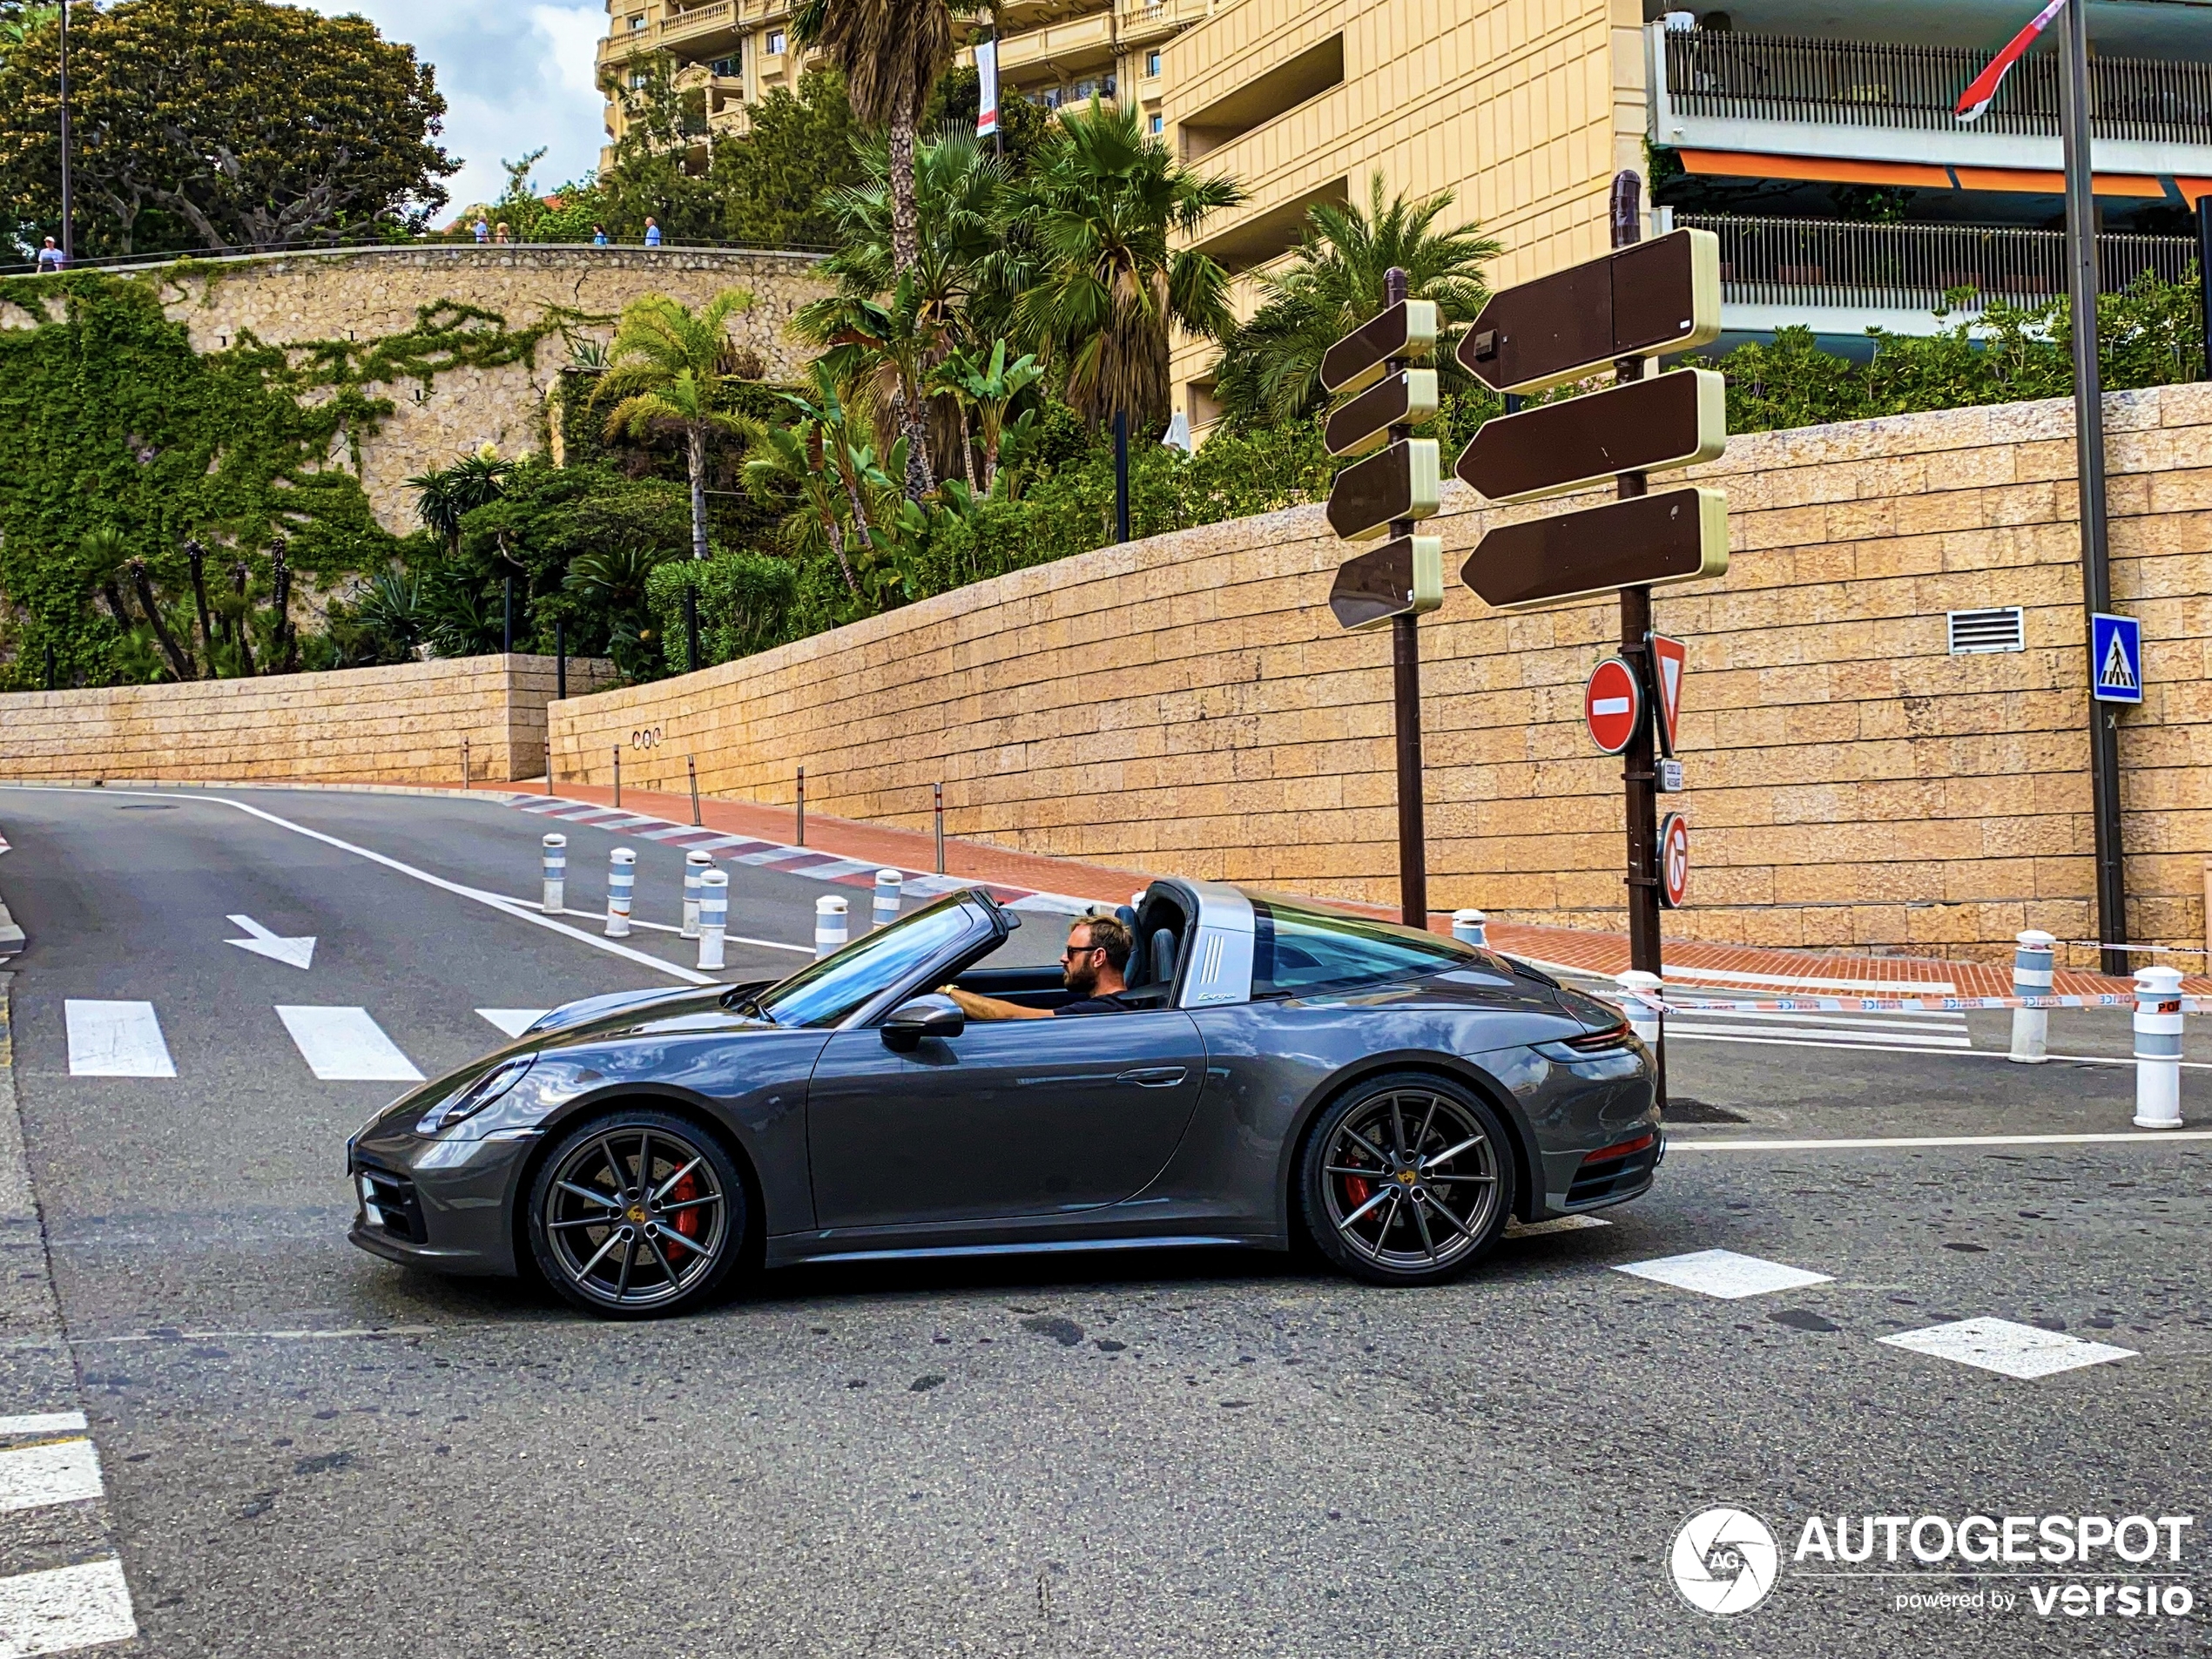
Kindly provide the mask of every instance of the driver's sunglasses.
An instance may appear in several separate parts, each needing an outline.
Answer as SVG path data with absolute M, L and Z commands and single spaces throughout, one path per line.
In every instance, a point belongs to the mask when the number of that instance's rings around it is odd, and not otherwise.
M 1064 964 L 1069 961 L 1076 957 L 1089 954 L 1103 949 L 1105 948 L 1095 944 L 1082 947 L 1070 947 L 1062 952 L 1059 960 Z

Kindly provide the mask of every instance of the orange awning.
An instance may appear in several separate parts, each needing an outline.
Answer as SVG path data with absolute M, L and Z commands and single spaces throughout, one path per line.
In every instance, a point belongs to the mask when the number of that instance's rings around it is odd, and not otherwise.
M 1705 150 L 1682 149 L 1676 152 L 1687 172 L 1711 176 L 1799 179 L 1818 182 L 2054 195 L 2064 193 L 2060 172 L 2033 170 L 1951 166 Z M 2158 199 L 2168 196 L 2168 181 L 2155 175 L 2100 174 L 2094 179 L 2095 194 L 2104 197 Z M 2188 204 L 2212 192 L 2212 179 L 2179 179 L 2171 181 L 2175 190 Z

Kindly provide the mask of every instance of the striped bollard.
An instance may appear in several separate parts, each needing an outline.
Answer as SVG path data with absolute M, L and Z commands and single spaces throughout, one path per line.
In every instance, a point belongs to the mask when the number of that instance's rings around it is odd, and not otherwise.
M 2055 937 L 2049 933 L 2028 929 L 2018 934 L 2011 994 L 2016 997 L 2048 997 L 2053 992 Z M 2020 1063 L 2044 1063 L 2047 1058 L 2048 1008 L 2014 1008 L 2008 1059 Z
M 848 903 L 845 898 L 833 896 L 818 899 L 814 945 L 814 954 L 818 960 L 831 955 L 846 946 L 848 938 L 847 927 Z
M 886 927 L 899 920 L 901 901 L 903 878 L 901 873 L 894 869 L 884 868 L 876 872 L 873 898 L 872 926 L 875 930 Z
M 694 850 L 686 853 L 680 937 L 694 939 L 700 937 L 703 876 L 712 863 L 711 856 L 705 852 Z
M 542 909 L 547 914 L 557 914 L 563 908 L 566 860 L 566 837 L 560 833 L 548 833 L 543 837 L 543 877 Z
M 1453 912 L 1452 917 L 1452 936 L 1459 941 L 1487 950 L 1487 914 L 1478 909 L 1463 909 Z
M 632 849 L 617 846 L 611 853 L 607 900 L 607 915 L 604 933 L 606 937 L 621 938 L 630 936 L 637 853 Z
M 1650 1049 L 1656 1052 L 1662 1037 L 1663 1016 L 1658 1003 L 1663 983 L 1658 976 L 1642 970 L 1631 970 L 1617 976 L 1623 995 L 1625 1015 L 1635 1035 Z
M 717 868 L 706 869 L 700 880 L 698 936 L 699 941 L 698 968 L 702 970 L 723 968 L 728 900 L 728 873 Z
M 2179 1102 L 2183 1033 L 2180 970 L 2164 967 L 2150 967 L 2134 974 L 2136 1002 L 2133 1022 L 2136 1081 L 2136 1109 L 2133 1124 L 2142 1129 L 2179 1129 L 2183 1123 Z

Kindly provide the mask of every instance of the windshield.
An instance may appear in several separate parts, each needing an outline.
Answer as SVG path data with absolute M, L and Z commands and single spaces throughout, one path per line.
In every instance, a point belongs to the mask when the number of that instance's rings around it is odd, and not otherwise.
M 1252 994 L 1255 998 L 1349 989 L 1466 968 L 1482 960 L 1475 951 L 1456 941 L 1385 921 L 1305 907 L 1282 899 L 1254 900 L 1255 938 Z
M 964 894 L 955 894 L 861 938 L 738 1006 L 751 1006 L 778 1024 L 789 1027 L 824 1027 L 836 1024 L 875 995 L 907 979 L 977 929 L 979 919 Z

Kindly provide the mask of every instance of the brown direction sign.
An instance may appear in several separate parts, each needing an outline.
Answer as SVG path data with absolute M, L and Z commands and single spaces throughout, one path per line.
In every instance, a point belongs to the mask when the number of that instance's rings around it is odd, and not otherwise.
M 1719 577 L 1728 570 L 1726 499 L 1719 490 L 1688 488 L 1614 502 L 1581 511 L 1501 527 L 1487 533 L 1462 568 L 1462 581 L 1485 602 L 1499 609 L 1519 611 L 1585 599 L 1630 586 L 1664 586 Z
M 1494 294 L 1463 336 L 1457 354 L 1462 365 L 1485 384 L 1498 391 L 1530 392 L 1575 380 L 1624 357 L 1678 352 L 1710 343 L 1719 337 L 1721 299 L 1717 238 L 1710 232 L 1685 228 Z
M 1438 306 L 1432 300 L 1406 300 L 1393 305 L 1331 347 L 1324 358 L 1319 374 L 1325 389 L 1332 395 L 1360 391 L 1380 378 L 1391 358 L 1420 359 L 1433 351 L 1440 327 Z
M 1337 476 L 1327 507 L 1327 519 L 1334 533 L 1346 540 L 1365 540 L 1384 534 L 1392 522 L 1429 518 L 1436 514 L 1440 506 L 1440 462 L 1438 442 L 1433 439 L 1406 439 L 1395 442 L 1379 453 L 1345 469 Z
M 1389 428 L 1395 424 L 1418 424 L 1434 417 L 1439 407 L 1438 378 L 1434 369 L 1408 368 L 1389 374 L 1335 411 L 1328 419 L 1324 439 L 1332 456 L 1351 456 L 1366 453 L 1387 438 Z
M 1331 609 L 1342 627 L 1357 631 L 1383 624 L 1401 615 L 1418 615 L 1438 609 L 1442 602 L 1441 539 L 1433 536 L 1399 536 L 1345 561 L 1339 570 L 1330 597 Z
M 1719 457 L 1727 446 L 1727 414 L 1723 376 L 1713 371 L 1690 368 L 1485 421 L 1460 456 L 1455 471 L 1460 478 L 1494 502 L 1520 502 L 1582 488 L 1622 472 L 1649 472 L 1695 464 Z

